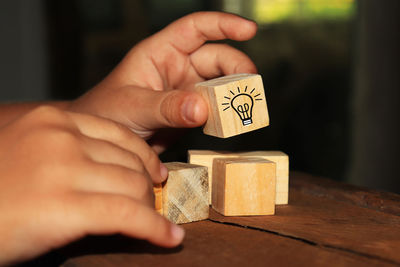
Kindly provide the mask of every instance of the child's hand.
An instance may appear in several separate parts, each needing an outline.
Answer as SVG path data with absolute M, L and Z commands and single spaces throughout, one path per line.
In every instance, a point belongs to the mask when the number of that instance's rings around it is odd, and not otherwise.
M 174 22 L 163 30 L 140 43 L 132 49 L 110 75 L 87 94 L 72 103 L 71 110 L 90 113 L 115 120 L 127 126 L 146 139 L 150 138 L 157 129 L 165 127 L 196 127 L 204 124 L 207 119 L 207 106 L 203 99 L 197 94 L 189 90 L 170 90 L 173 89 L 192 89 L 195 83 L 218 76 L 242 72 L 251 73 L 257 72 L 255 66 L 245 54 L 225 44 L 210 43 L 204 44 L 208 40 L 214 40 L 231 39 L 239 41 L 248 40 L 255 35 L 257 28 L 255 23 L 231 14 L 212 12 L 199 12 L 187 16 Z
M 155 212 L 152 191 L 153 182 L 159 183 L 167 177 L 167 171 L 151 148 L 139 137 L 126 128 L 113 122 L 92 116 L 63 111 L 49 107 L 40 107 L 0 129 L 0 265 L 13 263 L 31 258 L 89 234 L 110 234 L 119 233 L 149 241 L 162 246 L 175 246 L 182 241 L 183 231 Z

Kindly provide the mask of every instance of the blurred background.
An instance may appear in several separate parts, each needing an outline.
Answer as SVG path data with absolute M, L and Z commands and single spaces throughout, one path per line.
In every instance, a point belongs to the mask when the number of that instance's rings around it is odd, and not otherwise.
M 400 0 L 377 1 L 367 0 L 170 0 L 58 0 L 9 0 L 0 2 L 0 79 L 1 83 L 0 102 L 54 99 L 74 99 L 99 82 L 123 57 L 127 51 L 139 41 L 165 27 L 168 23 L 194 11 L 219 10 L 234 13 L 255 20 L 259 26 L 258 34 L 253 40 L 241 43 L 227 42 L 244 51 L 254 60 L 264 81 L 271 124 L 267 128 L 228 139 L 220 139 L 202 134 L 201 129 L 192 129 L 165 153 L 161 155 L 162 161 L 186 161 L 187 149 L 216 149 L 236 151 L 247 150 L 282 150 L 290 156 L 291 169 L 378 189 L 400 193 L 399 139 L 400 135 L 399 56 Z

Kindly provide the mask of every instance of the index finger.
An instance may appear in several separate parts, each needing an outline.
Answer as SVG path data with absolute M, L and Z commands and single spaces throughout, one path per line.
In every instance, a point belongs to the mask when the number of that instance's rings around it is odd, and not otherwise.
M 238 41 L 243 41 L 251 39 L 255 34 L 257 30 L 257 26 L 255 22 L 243 18 L 233 14 L 217 12 L 196 12 L 180 19 L 172 23 L 164 29 L 149 39 L 155 44 L 158 45 L 161 43 L 168 43 L 176 49 L 182 52 L 189 54 L 197 49 L 208 40 L 217 40 L 230 39 Z
M 139 137 L 126 127 L 116 122 L 107 119 L 86 114 L 72 112 L 68 112 L 77 127 L 81 133 L 89 137 L 106 141 L 118 146 L 137 155 L 143 163 L 151 177 L 154 183 L 160 183 L 164 181 L 168 174 L 166 168 L 159 159 L 156 153 L 143 139 Z
M 182 241 L 184 237 L 184 229 L 170 222 L 152 208 L 145 205 L 138 200 L 121 195 L 116 194 L 98 193 L 77 193 L 70 197 L 67 206 L 73 212 L 60 223 L 65 225 L 67 219 L 68 227 L 74 229 L 75 233 L 71 229 L 70 232 L 80 237 L 87 234 L 98 235 L 106 235 L 118 233 L 135 238 L 147 240 L 154 244 L 165 247 L 173 247 L 179 245 Z

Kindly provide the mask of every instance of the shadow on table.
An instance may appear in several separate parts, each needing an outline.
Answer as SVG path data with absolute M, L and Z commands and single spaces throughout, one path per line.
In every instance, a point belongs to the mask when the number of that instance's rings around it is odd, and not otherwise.
M 171 254 L 178 253 L 183 250 L 184 246 L 183 245 L 173 248 L 165 248 L 154 245 L 146 241 L 134 239 L 118 235 L 112 236 L 91 236 L 87 237 L 44 255 L 31 261 L 22 264 L 17 266 L 59 266 L 64 263 L 67 259 L 87 255 L 112 254 L 128 253 L 131 254 Z

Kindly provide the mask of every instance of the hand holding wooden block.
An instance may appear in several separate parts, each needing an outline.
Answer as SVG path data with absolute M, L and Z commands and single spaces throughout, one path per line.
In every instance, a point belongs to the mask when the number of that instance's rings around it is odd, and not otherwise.
M 206 167 L 186 163 L 174 162 L 169 163 L 165 163 L 165 165 L 169 171 L 168 179 L 162 186 L 162 192 L 160 193 L 159 189 L 154 188 L 156 199 L 156 209 L 163 215 L 172 222 L 178 224 L 185 223 L 207 219 L 209 214 L 208 189 L 209 189 L 208 180 L 208 172 Z M 160 201 L 160 197 L 163 199 Z
M 216 158 L 213 164 L 212 206 L 215 210 L 226 216 L 264 215 L 272 215 L 275 211 L 275 183 L 276 175 L 275 163 L 270 161 L 258 158 Z
M 209 107 L 209 116 L 203 130 L 205 134 L 225 138 L 258 129 L 269 125 L 269 119 L 265 95 L 262 80 L 260 75 L 252 74 L 234 74 L 202 82 L 196 84 L 196 90 L 207 100 Z
M 289 188 L 289 159 L 288 155 L 280 151 L 261 151 L 239 152 L 214 151 L 210 150 L 188 150 L 188 162 L 192 164 L 202 165 L 208 167 L 209 183 L 212 186 L 213 168 L 213 160 L 216 158 L 220 158 L 224 157 L 228 158 L 243 157 L 257 157 L 272 161 L 276 163 L 276 197 L 275 204 L 278 205 L 284 204 L 288 204 Z M 210 187 L 210 204 L 211 202 L 211 194 L 212 190 Z

